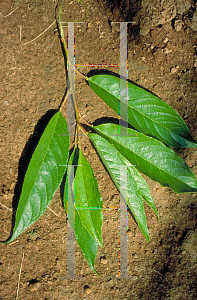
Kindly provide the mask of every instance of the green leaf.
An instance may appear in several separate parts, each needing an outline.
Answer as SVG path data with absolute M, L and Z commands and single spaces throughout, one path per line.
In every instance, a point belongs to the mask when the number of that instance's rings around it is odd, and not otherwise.
M 111 143 L 112 143 L 117 150 L 132 164 L 141 172 L 149 176 L 152 180 L 157 181 L 163 186 L 167 187 L 171 187 L 174 191 L 178 193 L 187 192 L 197 192 L 197 185 L 195 176 L 185 162 L 171 149 L 166 146 L 161 142 L 151 137 L 146 136 L 143 134 L 129 128 L 128 129 L 128 136 L 119 136 L 119 125 L 111 124 L 103 124 L 93 128 Z
M 8 242 L 12 241 L 21 233 L 35 222 L 45 212 L 61 182 L 67 166 L 69 147 L 69 140 L 67 123 L 59 110 L 51 119 L 42 135 L 29 164 L 24 180 L 23 186 L 16 213 L 15 224 L 12 237 Z
M 130 164 L 128 160 L 115 149 L 108 141 L 97 134 L 90 133 L 89 136 L 95 147 L 102 161 L 106 167 L 108 171 L 118 190 L 120 191 L 120 175 L 122 170 L 119 166 L 126 166 L 127 172 L 127 183 L 122 185 L 122 190 L 121 188 L 122 195 L 133 215 L 140 229 L 144 235 L 147 240 L 149 240 L 148 230 L 143 202 L 142 196 L 158 216 L 157 210 L 154 204 L 154 202 L 151 196 L 148 185 L 144 179 L 134 166 Z M 122 176 L 124 178 L 126 177 Z
M 66 173 L 66 180 L 64 190 L 64 198 L 63 196 L 64 206 L 65 210 L 68 216 L 69 222 L 74 232 L 75 230 L 74 211 L 74 178 L 78 163 L 78 155 L 79 157 L 78 149 L 75 147 L 71 155 L 68 163 L 68 167 Z
M 67 178 L 65 186 L 64 197 L 64 205 L 65 209 L 68 214 L 68 218 L 71 226 L 75 234 L 76 240 L 82 251 L 88 263 L 92 270 L 96 273 L 95 269 L 94 268 L 95 260 L 97 253 L 98 242 L 91 236 L 87 230 L 83 225 L 80 218 L 78 210 L 75 210 L 73 201 L 74 195 L 75 186 L 74 185 L 74 180 L 73 174 L 75 177 L 75 172 L 77 168 L 79 156 L 79 152 L 77 148 L 74 148 L 68 164 Z M 74 167 L 73 171 L 71 168 L 74 166 Z M 68 205 L 68 212 L 67 209 L 67 203 Z
M 133 166 L 131 166 L 128 160 L 123 157 L 124 160 L 126 165 L 130 166 L 130 171 L 135 180 L 140 192 L 142 196 L 149 206 L 150 206 L 157 216 L 158 218 L 158 213 L 153 200 L 150 192 L 149 187 L 145 180 L 141 175 L 137 169 Z
M 96 273 L 94 266 L 95 264 L 95 259 L 97 254 L 97 250 L 98 244 L 96 240 L 92 237 L 83 225 L 82 223 L 79 215 L 77 211 L 75 214 L 75 233 L 77 242 L 81 249 L 91 269 Z
M 118 114 L 119 114 L 120 101 L 123 111 L 128 110 L 128 120 L 124 119 L 139 131 L 147 135 L 155 137 L 171 147 L 177 148 L 188 147 L 194 148 L 197 147 L 197 141 L 193 139 L 189 130 L 185 123 L 179 114 L 166 103 L 157 97 L 137 86 L 128 82 L 128 107 L 126 99 L 127 99 L 126 89 L 124 90 L 124 94 L 121 100 L 120 99 L 120 79 L 114 76 L 108 75 L 96 75 L 88 78 L 89 85 L 96 94 Z M 121 81 L 125 81 L 122 78 Z
M 97 241 L 97 243 L 103 246 L 102 237 L 102 224 L 103 220 L 102 207 L 102 199 L 100 193 L 98 189 L 98 185 L 92 169 L 89 163 L 79 148 L 79 153 L 78 166 L 76 170 L 75 179 L 75 208 L 82 224 L 90 235 Z

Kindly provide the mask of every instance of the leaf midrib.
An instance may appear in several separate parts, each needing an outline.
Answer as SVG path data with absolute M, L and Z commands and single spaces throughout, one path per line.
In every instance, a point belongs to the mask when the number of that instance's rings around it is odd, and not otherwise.
M 129 191 L 128 202 L 129 207 L 137 221 L 139 227 L 146 239 L 149 240 L 148 230 L 146 220 L 145 221 L 146 225 L 144 225 L 144 221 L 143 217 L 142 220 L 137 213 L 136 215 L 135 209 L 134 209 L 132 204 L 131 203 L 131 198 L 133 197 L 133 193 L 136 197 L 136 199 L 139 207 L 140 206 L 141 207 L 144 198 L 140 189 L 140 187 L 136 181 L 134 180 L 133 184 L 136 186 L 135 187 L 133 192 L 133 186 L 132 184 L 132 188 L 129 184 L 126 189 L 127 190 Z M 113 176 L 109 175 L 114 178 L 113 181 L 115 184 L 119 192 L 120 192 L 120 181 L 118 177 L 117 166 L 117 164 L 112 164 L 113 160 L 110 160 L 110 157 L 107 156 L 108 152 L 107 152 L 105 147 L 102 147 L 102 143 L 99 143 L 100 148 L 102 148 L 101 152 L 102 154 L 102 160 L 105 161 L 105 165 L 108 166 L 107 169 L 110 174 Z M 128 166 L 124 160 L 128 160 L 111 144 L 111 145 L 117 153 L 118 154 L 119 162 L 120 162 L 126 166 Z M 127 192 L 125 195 L 125 189 L 124 192 L 124 197 L 123 195 L 124 199 L 126 195 L 127 198 Z M 129 167 L 129 172 L 132 177 L 132 174 Z M 139 202 L 141 198 L 142 202 Z
M 170 174 L 170 173 L 165 170 L 164 170 L 157 166 L 153 163 L 152 163 L 148 160 L 141 156 L 137 153 L 136 153 L 132 150 L 127 147 L 128 146 L 123 146 L 121 143 L 120 145 L 127 149 L 127 150 L 132 152 L 133 154 L 146 161 L 151 165 L 151 164 L 156 168 L 168 175 L 170 175 L 173 179 L 177 179 L 176 178 L 175 176 Z M 118 143 L 117 141 L 109 137 L 109 139 L 113 140 L 114 141 L 116 142 L 114 143 Z M 183 182 L 183 181 L 178 178 L 179 181 L 185 184 L 187 184 Z M 123 154 L 122 155 L 127 159 Z M 187 175 L 186 177 L 188 177 Z
M 139 113 L 146 118 L 150 120 L 154 123 L 154 122 L 165 129 L 169 130 L 170 131 L 177 136 L 177 133 L 167 127 L 166 127 L 162 124 L 152 119 L 135 108 L 129 104 L 130 105 L 126 105 L 125 102 L 120 99 L 118 99 L 115 95 L 109 94 L 111 93 L 107 90 L 105 89 L 107 88 L 102 88 L 104 87 L 99 85 L 99 87 L 103 89 L 110 95 L 114 97 L 123 103 L 124 105 L 129 107 L 134 110 L 134 111 Z M 181 136 L 183 139 L 185 138 Z M 161 98 L 160 100 L 162 101 Z M 131 87 L 130 89 L 132 89 Z M 160 107 L 162 107 L 161 105 Z
M 53 134 L 52 132 L 51 138 L 46 151 L 42 162 L 38 172 L 37 173 L 36 177 L 32 186 L 32 188 L 30 192 L 29 193 L 28 200 L 29 198 L 32 193 L 32 191 L 34 187 L 36 181 L 38 177 L 38 173 L 39 174 L 42 167 L 47 153 L 49 149 L 49 146 L 53 138 L 53 137 L 57 123 L 60 115 L 59 115 L 57 119 L 55 124 Z M 26 204 L 22 211 L 20 212 L 23 213 L 26 207 L 28 202 L 26 202 Z M 39 145 L 39 142 L 38 143 Z
M 85 192 L 86 200 L 88 199 L 86 190 L 85 186 L 84 173 L 82 168 L 82 179 L 83 185 Z M 90 212 L 91 221 L 93 225 L 94 225 L 91 214 Z M 91 236 L 92 236 L 90 232 L 86 229 Z M 87 200 L 88 205 L 89 205 L 88 201 Z M 82 221 L 81 223 L 83 224 Z M 89 207 L 88 208 L 89 210 Z M 80 219 L 81 221 L 81 218 Z M 95 233 L 95 230 L 94 231 Z
M 91 212 L 91 206 L 90 208 L 88 207 L 90 213 L 91 221 L 94 229 L 94 233 L 95 233 L 98 240 L 97 243 L 102 244 L 99 239 L 100 239 L 100 232 L 99 232 L 95 229 L 93 220 L 90 210 Z M 93 189 L 95 195 L 95 199 L 97 199 L 95 191 L 94 178 L 92 172 L 91 173 L 91 177 L 92 181 Z M 83 171 L 82 172 L 82 178 L 84 188 L 85 186 L 85 182 L 84 177 L 85 175 Z M 86 189 L 85 190 L 86 199 L 88 199 Z M 86 229 L 91 236 L 93 235 Z M 86 202 L 88 202 L 88 206 L 89 206 L 89 201 Z

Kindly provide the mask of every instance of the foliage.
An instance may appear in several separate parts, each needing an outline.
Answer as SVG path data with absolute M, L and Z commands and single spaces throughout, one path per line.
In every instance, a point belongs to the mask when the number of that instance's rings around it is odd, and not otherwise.
M 64 190 L 64 205 L 67 216 L 75 235 L 77 242 L 82 250 L 92 270 L 96 272 L 94 266 L 98 245 L 103 246 L 102 235 L 102 227 L 103 217 L 102 210 L 103 204 L 94 173 L 88 161 L 81 151 L 80 143 L 77 136 L 80 130 L 89 138 L 117 188 L 120 192 L 121 184 L 121 165 L 127 169 L 127 181 L 123 186 L 122 195 L 145 238 L 149 240 L 148 230 L 143 202 L 145 200 L 158 217 L 158 213 L 146 182 L 140 173 L 147 175 L 153 180 L 158 182 L 163 186 L 172 188 L 175 193 L 197 192 L 197 185 L 195 176 L 187 165 L 170 147 L 177 148 L 186 147 L 197 148 L 197 142 L 192 137 L 188 128 L 179 114 L 163 101 L 142 88 L 127 82 L 128 92 L 128 104 L 126 100 L 126 92 L 120 100 L 120 78 L 110 75 L 96 75 L 85 79 L 93 91 L 118 114 L 121 100 L 122 106 L 128 113 L 126 120 L 132 126 L 126 127 L 126 134 L 122 135 L 121 126 L 113 123 L 101 124 L 97 126 L 90 125 L 87 133 L 80 121 L 80 115 L 75 102 L 76 122 L 76 132 L 74 148 L 69 158 L 70 142 L 67 123 L 61 112 L 63 104 L 59 110 L 50 120 L 33 154 L 25 176 L 15 218 L 15 223 L 12 235 L 6 243 L 9 243 L 15 239 L 26 229 L 42 216 L 49 205 L 66 172 L 66 180 Z M 68 59 L 66 44 L 59 19 L 61 39 Z M 67 95 L 73 91 L 67 91 Z

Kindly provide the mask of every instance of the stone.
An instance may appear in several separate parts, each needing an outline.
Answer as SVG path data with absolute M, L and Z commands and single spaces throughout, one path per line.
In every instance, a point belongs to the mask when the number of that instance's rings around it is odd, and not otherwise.
M 180 31 L 182 28 L 184 24 L 182 20 L 175 20 L 174 24 L 174 28 L 176 31 Z
M 172 67 L 170 71 L 171 73 L 172 74 L 176 73 L 179 68 L 179 66 L 175 66 L 173 69 Z
M 140 25 L 140 35 L 145 36 L 149 34 L 150 28 L 150 23 L 146 22 L 142 23 Z
M 162 24 L 160 25 L 162 25 L 166 23 L 171 22 L 176 16 L 176 9 L 175 5 L 170 5 L 172 6 L 167 7 L 160 12 L 160 18 L 158 22 L 158 25 Z
M 167 43 L 169 40 L 167 37 L 162 41 L 165 43 Z
M 165 48 L 163 52 L 165 53 L 163 54 L 168 54 L 172 52 L 172 50 L 167 48 Z
M 106 258 L 107 257 L 101 257 L 100 260 L 102 264 L 107 264 L 108 262 Z
M 183 0 L 176 0 L 177 12 L 182 15 L 182 14 L 188 10 L 191 6 L 191 2 L 190 4 L 189 1 Z
M 192 22 L 191 20 L 190 24 L 187 25 L 192 29 L 192 30 L 197 31 L 197 11 L 195 11 L 193 15 Z

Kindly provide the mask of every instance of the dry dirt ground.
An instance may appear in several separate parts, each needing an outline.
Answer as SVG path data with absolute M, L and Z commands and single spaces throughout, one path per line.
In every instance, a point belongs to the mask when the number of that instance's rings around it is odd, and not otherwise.
M 130 215 L 128 219 L 128 271 L 129 279 L 117 279 L 119 264 L 119 215 L 117 210 L 104 210 L 103 237 L 105 247 L 98 249 L 95 267 L 100 276 L 95 275 L 90 269 L 78 246 L 76 244 L 76 276 L 82 279 L 65 279 L 67 270 L 67 226 L 59 189 L 48 209 L 36 223 L 18 237 L 12 244 L 0 245 L 0 270 L 1 274 L 0 299 L 16 299 L 18 290 L 18 299 L 50 300 L 55 299 L 145 299 L 196 299 L 196 252 L 197 238 L 195 226 L 196 216 L 197 194 L 193 193 L 177 194 L 168 188 L 164 188 L 147 178 L 148 183 L 160 217 L 159 222 L 151 210 L 145 205 L 150 236 L 150 242 L 146 241 Z M 128 26 L 128 78 L 154 93 L 177 110 L 186 123 L 195 139 L 197 139 L 197 101 L 196 97 L 197 67 L 197 10 L 196 1 L 186 0 L 100 1 L 84 0 L 87 7 L 87 17 L 84 23 L 75 25 L 76 57 L 76 64 L 119 64 L 119 24 L 110 23 L 114 21 L 135 21 L 136 23 Z M 13 201 L 20 191 L 22 178 L 29 158 L 27 149 L 34 147 L 36 141 L 34 133 L 42 129 L 43 121 L 36 126 L 39 120 L 50 110 L 58 107 L 64 94 L 66 84 L 64 60 L 55 24 L 41 36 L 30 43 L 29 42 L 40 34 L 54 21 L 56 0 L 0 0 L 0 21 L 1 105 L 0 159 L 1 163 L 0 174 L 0 214 L 1 222 L 0 239 L 5 240 L 9 235 L 11 227 Z M 101 117 L 117 117 L 90 89 L 80 76 L 76 75 L 76 99 L 81 113 L 90 124 Z M 81 141 L 83 151 L 93 167 L 105 206 L 119 206 L 119 194 L 91 145 L 84 137 Z M 66 1 L 62 16 L 62 21 L 83 22 L 85 12 L 83 5 L 76 1 Z M 177 151 L 197 177 L 197 149 L 182 149 Z M 80 67 L 80 71 L 86 74 L 97 67 Z M 107 68 L 118 73 L 118 68 Z M 66 109 L 62 112 L 66 117 Z

